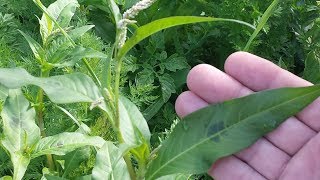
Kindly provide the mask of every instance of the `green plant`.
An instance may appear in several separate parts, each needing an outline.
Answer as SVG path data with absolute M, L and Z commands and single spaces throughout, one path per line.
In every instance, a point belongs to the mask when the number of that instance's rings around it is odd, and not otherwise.
M 28 42 L 36 60 L 40 68 L 38 77 L 32 75 L 23 68 L 0 68 L 0 100 L 4 102 L 1 113 L 2 120 L 3 138 L 0 143 L 10 157 L 13 164 L 13 180 L 22 179 L 32 159 L 46 155 L 49 168 L 43 168 L 43 179 L 58 178 L 76 178 L 71 173 L 71 169 L 78 167 L 88 159 L 87 163 L 93 162 L 92 154 L 96 154 L 93 170 L 85 170 L 90 173 L 80 178 L 104 179 L 145 179 L 168 178 L 187 178 L 192 174 L 205 173 L 213 162 L 221 157 L 229 155 L 249 146 L 265 134 L 271 131 L 287 118 L 295 114 L 314 100 L 320 95 L 320 86 L 315 86 L 303 88 L 287 88 L 262 92 L 245 97 L 210 106 L 194 113 L 175 125 L 170 135 L 155 149 L 150 144 L 151 134 L 146 119 L 136 106 L 127 98 L 121 95 L 120 89 L 122 68 L 124 63 L 129 64 L 132 57 L 126 55 L 132 48 L 149 36 L 168 28 L 186 24 L 223 21 L 228 22 L 234 22 L 245 25 L 254 29 L 252 25 L 239 20 L 219 18 L 191 16 L 175 16 L 158 19 L 139 27 L 134 19 L 138 13 L 150 7 L 154 1 L 150 0 L 140 1 L 122 14 L 114 0 L 105 0 L 100 8 L 111 15 L 116 26 L 114 42 L 106 54 L 77 44 L 76 40 L 93 27 L 89 25 L 75 28 L 68 26 L 79 4 L 76 0 L 58 0 L 46 8 L 40 0 L 33 0 L 43 13 L 40 23 L 41 45 L 27 34 L 21 32 Z M 78 128 L 70 132 L 63 132 L 48 136 L 45 132 L 44 123 L 44 98 L 50 99 L 53 104 L 90 103 L 86 108 L 94 111 L 99 108 L 102 115 L 91 129 L 84 123 L 63 107 L 55 106 L 71 118 Z M 161 85 L 161 103 L 167 102 L 171 95 L 175 91 L 172 79 L 168 72 L 174 72 L 188 67 L 185 59 L 177 54 L 168 55 L 166 51 L 162 51 L 141 65 L 148 70 L 144 72 L 145 80 L 149 77 L 151 82 L 157 79 Z M 31 104 L 23 93 L 21 88 L 30 85 L 39 87 L 36 92 L 36 100 Z M 86 58 L 96 58 L 101 59 L 102 72 L 98 76 Z M 115 135 L 115 142 L 107 141 L 101 131 L 101 127 L 112 127 L 111 136 Z M 78 72 L 74 72 L 73 67 L 79 65 L 81 59 L 88 71 L 90 76 Z M 118 0 L 117 4 L 130 5 L 135 1 L 127 3 Z M 151 64 L 158 65 L 157 71 L 152 67 L 147 67 Z M 130 90 L 133 95 L 137 86 L 133 86 Z M 149 52 L 155 52 L 154 47 L 148 47 Z M 129 29 L 134 33 L 127 39 Z M 143 101 L 155 101 L 154 97 Z M 152 85 L 142 88 L 153 89 Z M 124 72 L 135 72 L 131 69 Z M 246 109 L 243 104 L 250 106 Z M 133 31 L 129 27 L 136 27 Z M 67 72 L 63 74 L 61 68 Z M 141 84 L 147 85 L 148 81 Z M 56 74 L 51 76 L 52 71 Z

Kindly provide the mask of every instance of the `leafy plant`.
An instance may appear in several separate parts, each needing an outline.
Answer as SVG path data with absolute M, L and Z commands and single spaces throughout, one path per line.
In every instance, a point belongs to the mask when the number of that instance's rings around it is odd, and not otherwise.
M 39 21 L 40 27 L 41 43 L 20 30 L 29 45 L 39 68 L 37 75 L 33 75 L 22 68 L 0 68 L 0 101 L 5 101 L 1 110 L 3 136 L 1 144 L 10 158 L 13 165 L 13 177 L 2 177 L 17 180 L 22 179 L 32 159 L 46 156 L 48 165 L 42 171 L 42 179 L 57 179 L 76 178 L 71 174 L 73 169 L 87 162 L 93 165 L 79 179 L 178 179 L 188 178 L 191 174 L 205 173 L 213 162 L 220 158 L 234 153 L 249 146 L 262 136 L 276 128 L 283 121 L 298 112 L 320 96 L 320 86 L 300 88 L 286 88 L 262 92 L 208 107 L 193 113 L 174 125 L 172 133 L 155 149 L 150 142 L 152 134 L 147 123 L 176 90 L 176 82 L 172 73 L 189 68 L 186 59 L 178 53 L 169 53 L 162 47 L 157 47 L 160 43 L 151 44 L 158 39 L 164 39 L 163 30 L 181 25 L 200 23 L 231 22 L 243 25 L 255 30 L 252 25 L 239 20 L 198 16 L 175 16 L 156 19 L 141 26 L 134 20 L 140 11 L 144 11 L 155 3 L 155 0 L 131 1 L 118 1 L 110 0 L 89 2 L 81 1 L 95 6 L 112 18 L 114 25 L 114 35 L 106 38 L 113 38 L 113 44 L 107 47 L 106 53 L 86 47 L 75 42 L 92 28 L 92 24 L 73 28 L 70 23 L 80 5 L 76 0 L 58 0 L 47 8 L 40 0 L 33 0 L 43 13 Z M 50 104 L 64 113 L 73 121 L 77 128 L 47 136 L 44 124 L 46 97 L 50 100 Z M 161 92 L 159 96 L 151 94 L 143 102 L 151 103 L 142 114 L 138 107 L 121 93 L 127 91 L 120 89 L 122 73 L 135 73 L 140 67 L 145 68 L 137 73 L 138 78 L 129 90 L 132 95 L 137 91 L 146 93 L 154 90 L 158 84 Z M 102 115 L 91 128 L 65 108 L 53 104 L 77 104 L 85 106 L 85 110 L 90 109 Z M 149 58 L 139 66 L 131 61 L 135 59 L 128 54 L 134 47 L 151 35 L 151 42 L 147 48 Z M 100 59 L 101 72 L 95 72 L 88 59 Z M 113 128 L 108 132 L 116 134 L 112 139 L 105 138 L 100 128 Z M 91 76 L 75 71 L 75 66 L 85 66 Z M 36 89 L 36 98 L 25 92 L 29 89 Z M 262 28 L 263 23 L 253 34 L 248 45 Z M 118 4 L 128 9 L 122 14 Z M 130 97 L 134 100 L 143 98 L 137 93 L 137 97 Z M 275 7 L 276 2 L 269 7 Z M 129 83 L 134 82 L 130 78 Z

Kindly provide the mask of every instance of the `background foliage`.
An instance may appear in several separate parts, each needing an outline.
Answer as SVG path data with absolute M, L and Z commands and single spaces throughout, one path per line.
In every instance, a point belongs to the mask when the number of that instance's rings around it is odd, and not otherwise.
M 243 49 L 253 30 L 247 27 L 236 24 L 221 23 L 204 23 L 172 28 L 160 32 L 141 42 L 129 55 L 125 57 L 121 80 L 121 92 L 138 106 L 148 121 L 152 134 L 152 146 L 156 147 L 170 132 L 178 118 L 174 111 L 174 101 L 178 94 L 186 89 L 185 82 L 186 76 L 191 67 L 200 63 L 209 63 L 221 69 L 227 56 L 233 52 Z M 279 6 L 250 48 L 250 52 L 271 60 L 280 66 L 314 83 L 320 83 L 320 8 L 316 0 L 285 0 Z M 31 1 L 19 0 L 0 0 L 0 67 L 23 67 L 36 76 L 40 73 L 33 57 L 32 52 L 22 35 L 18 31 L 19 29 L 30 35 L 40 43 L 41 38 L 38 32 L 39 27 L 37 16 L 41 17 L 41 12 Z M 250 0 L 159 0 L 151 7 L 137 16 L 138 26 L 143 25 L 154 20 L 175 15 L 198 15 L 238 19 L 254 24 L 258 24 L 263 13 L 272 1 Z M 111 15 L 105 8 L 104 1 L 80 0 L 81 5 L 71 22 L 71 26 L 78 27 L 88 24 L 94 24 L 95 28 L 85 34 L 77 40 L 80 45 L 110 54 L 111 49 L 110 44 L 114 42 L 115 32 L 115 26 Z M 102 115 L 95 111 L 89 111 L 88 105 L 84 104 L 64 106 L 75 118 L 91 127 L 93 135 L 101 136 L 107 140 L 114 140 L 114 134 L 110 129 L 111 125 L 102 120 Z M 47 135 L 53 135 L 62 132 L 76 130 L 76 126 L 65 113 L 45 99 L 45 126 Z M 73 178 L 91 173 L 95 158 L 91 149 L 80 149 L 88 154 L 76 163 L 75 170 L 69 172 L 67 178 Z M 28 169 L 26 179 L 40 179 L 43 174 L 42 170 L 45 164 L 44 158 L 35 158 L 31 163 Z M 13 167 L 5 151 L 0 149 L 0 176 L 10 175 Z M 71 68 L 57 69 L 50 73 L 55 75 L 73 72 L 87 72 L 82 63 L 78 64 Z M 24 92 L 29 100 L 35 103 L 36 91 L 35 87 L 26 87 Z M 117 0 L 123 12 L 138 0 Z M 100 59 L 94 59 L 89 62 L 97 74 L 101 76 L 102 66 L 98 66 Z M 44 0 L 43 3 L 47 6 L 55 0 Z M 136 29 L 133 24 L 129 29 Z M 57 166 L 62 168 L 62 164 Z

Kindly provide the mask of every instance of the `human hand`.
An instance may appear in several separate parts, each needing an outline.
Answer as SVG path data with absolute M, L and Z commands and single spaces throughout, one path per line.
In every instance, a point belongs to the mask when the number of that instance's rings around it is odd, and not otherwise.
M 297 180 L 320 180 L 320 132 L 320 99 L 318 99 L 294 117 L 289 118 L 275 130 L 259 140 L 254 144 L 248 148 L 234 155 L 220 159 L 212 166 L 208 173 L 217 180 L 262 180 L 266 179 Z M 240 52 L 230 55 L 225 64 L 225 73 L 209 65 L 199 65 L 193 68 L 188 76 L 187 85 L 190 90 L 181 94 L 176 101 L 176 111 L 180 117 L 184 117 L 190 113 L 211 104 L 216 103 L 230 99 L 248 95 L 255 91 L 285 87 L 296 87 L 313 85 L 305 80 L 304 80 L 266 60 L 248 53 Z

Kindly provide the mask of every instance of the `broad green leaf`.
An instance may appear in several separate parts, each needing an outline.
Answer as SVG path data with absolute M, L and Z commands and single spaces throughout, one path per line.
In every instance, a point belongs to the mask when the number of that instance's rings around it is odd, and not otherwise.
M 217 159 L 233 154 L 249 146 L 267 133 L 275 129 L 284 121 L 288 118 L 296 114 L 313 101 L 320 95 L 320 85 L 301 88 L 287 88 L 265 91 L 241 98 L 228 101 L 214 105 L 209 106 L 194 113 L 184 118 L 175 128 L 170 136 L 162 145 L 154 160 L 150 164 L 146 177 L 147 180 L 155 179 L 165 175 L 180 173 L 189 174 L 205 173 Z
M 1 84 L 0 85 L 0 101 L 4 101 L 8 95 L 8 88 L 7 88 Z
M 84 25 L 86 26 L 82 26 L 74 29 L 68 32 L 68 35 L 74 40 L 78 39 L 80 37 L 86 33 L 87 32 L 95 26 L 93 25 Z
M 270 17 L 272 16 L 274 11 L 276 10 L 277 6 L 280 2 L 280 0 L 274 0 L 267 9 L 264 13 L 257 27 L 251 36 L 246 45 L 244 49 L 244 51 L 248 51 L 253 41 L 257 36 L 259 33 L 263 28 L 267 22 Z
M 130 176 L 125 162 L 123 158 L 122 157 L 124 153 L 117 147 L 111 142 L 106 142 L 104 146 L 97 152 L 96 161 L 96 163 L 92 171 L 92 179 L 95 180 L 107 179 L 110 180 L 115 180 L 119 179 L 124 180 L 129 180 Z
M 164 102 L 167 102 L 171 96 L 171 94 L 176 92 L 175 89 L 174 79 L 172 79 L 170 75 L 166 74 L 163 74 L 165 75 L 159 77 L 159 81 L 161 85 L 162 97 Z
M 78 0 L 75 0 L 68 3 L 62 10 L 58 16 L 57 21 L 59 25 L 63 28 L 69 27 L 68 26 L 71 20 L 74 15 L 76 10 L 79 5 L 77 1 Z M 48 9 L 51 14 L 54 14 L 50 12 L 50 5 Z M 62 2 L 66 2 L 65 0 Z
M 137 159 L 143 162 L 147 162 L 148 157 L 149 159 L 150 151 L 150 140 L 151 136 L 148 125 L 146 121 L 141 113 L 135 105 L 126 98 L 124 97 L 120 97 L 119 107 L 120 111 L 120 129 L 124 143 L 132 147 L 131 152 Z
M 40 28 L 40 32 L 43 39 L 45 43 L 47 39 L 52 33 L 55 28 L 54 25 L 55 25 L 54 21 L 56 21 L 58 22 L 56 23 L 63 23 L 59 25 L 63 28 L 66 24 L 68 25 L 71 19 L 74 14 L 74 8 L 78 7 L 79 5 L 77 1 L 78 0 L 58 0 L 53 3 L 47 8 L 42 4 L 40 0 L 33 0 L 45 13 L 44 12 L 40 21 L 39 19 Z M 53 22 L 52 19 L 54 20 Z
M 38 61 L 38 62 L 43 63 L 41 62 L 46 61 L 45 54 L 45 52 L 39 43 L 37 42 L 31 37 L 23 32 L 19 30 L 19 31 L 24 37 L 27 41 L 35 57 Z
M 65 160 L 64 168 L 64 172 L 62 176 L 64 178 L 68 177 L 68 176 L 71 172 L 72 171 L 80 166 L 81 163 L 89 158 L 91 150 L 89 147 L 84 147 L 86 148 L 80 148 L 72 152 L 65 155 L 63 159 Z
M 47 78 L 38 78 L 31 75 L 24 69 L 20 68 L 14 68 L 10 69 L 6 68 L 0 68 L 0 83 L 9 88 L 14 89 L 19 88 L 26 85 L 33 85 L 40 86 L 46 93 L 49 98 L 55 103 L 61 104 L 64 103 L 87 102 L 94 102 L 100 99 L 102 96 L 98 88 L 91 79 L 87 76 L 83 74 L 79 73 L 63 75 L 58 76 L 54 76 Z
M 104 145 L 105 141 L 100 137 L 93 137 L 79 133 L 74 132 L 72 133 L 65 132 L 60 134 L 43 138 L 36 144 L 33 151 L 31 155 L 31 158 L 35 158 L 40 156 L 43 155 L 49 154 L 60 155 L 64 155 L 77 149 L 82 147 L 89 146 L 94 146 L 100 148 Z
M 5 102 L 1 115 L 3 123 L 3 133 L 4 137 L 1 141 L 2 145 L 10 154 L 12 163 L 14 167 L 14 172 L 13 179 L 22 179 L 30 161 L 29 152 L 32 147 L 39 141 L 40 137 L 40 130 L 35 123 L 35 110 L 29 107 L 29 103 L 24 96 L 20 90 L 9 90 L 9 95 Z
M 245 22 L 237 20 L 232 19 L 216 18 L 208 17 L 186 16 L 172 16 L 174 17 L 170 17 L 157 20 L 145 25 L 138 28 L 132 36 L 133 37 L 129 38 L 122 48 L 120 50 L 118 54 L 118 56 L 120 59 L 124 57 L 130 49 L 131 49 L 137 44 L 144 39 L 150 36 L 151 35 L 168 28 L 180 25 L 196 23 L 204 22 L 223 21 L 234 22 L 246 25 L 250 27 L 254 28 L 253 26 Z
M 120 130 L 123 136 L 124 142 L 129 145 L 139 145 L 146 142 L 149 144 L 150 139 L 151 135 L 146 121 L 141 113 L 135 105 L 126 98 L 122 96 L 120 99 L 119 107 L 120 109 Z
M 304 79 L 305 79 L 315 84 L 319 83 L 320 81 L 320 55 L 318 55 L 314 52 L 310 52 L 312 53 L 309 53 L 305 61 L 305 68 L 303 74 Z
M 20 87 L 28 85 L 35 85 L 41 87 L 52 102 L 59 104 L 73 103 L 82 102 L 87 102 L 92 103 L 91 108 L 99 107 L 111 116 L 113 115 L 109 107 L 107 107 L 105 103 L 102 95 L 98 88 L 91 78 L 84 74 L 78 73 L 56 76 L 52 76 L 48 78 L 38 78 L 31 75 L 24 69 L 20 68 L 10 68 L 12 69 L 4 68 L 0 68 L 0 83 L 11 89 L 21 88 Z
M 108 56 L 101 52 L 95 50 L 91 48 L 86 48 L 81 46 L 77 46 L 71 50 L 63 51 L 59 51 L 54 54 L 53 57 L 58 57 L 51 60 L 49 61 L 53 63 L 53 66 L 58 67 L 68 67 L 73 66 L 79 61 L 83 58 L 106 58 L 104 59 L 108 58 Z
M 185 57 L 180 57 L 176 55 L 173 55 L 167 59 L 162 63 L 165 67 L 166 69 L 170 71 L 175 72 L 178 70 L 180 70 L 184 69 L 189 68 L 189 66 L 187 62 Z

